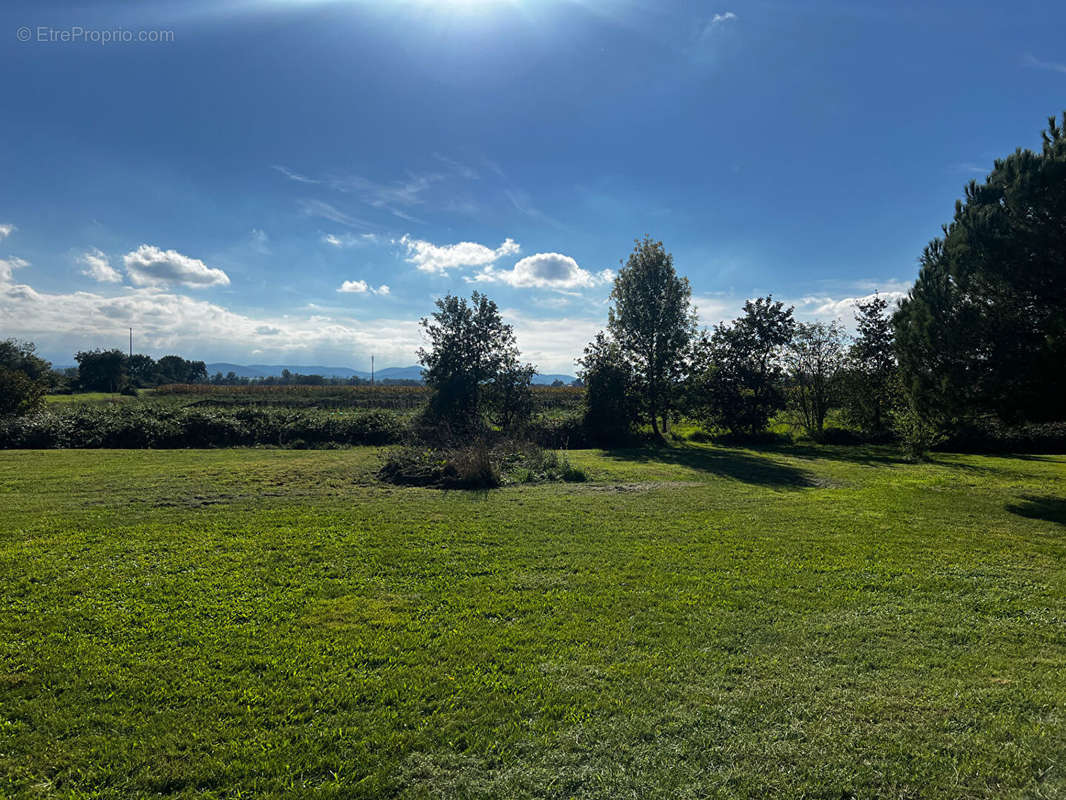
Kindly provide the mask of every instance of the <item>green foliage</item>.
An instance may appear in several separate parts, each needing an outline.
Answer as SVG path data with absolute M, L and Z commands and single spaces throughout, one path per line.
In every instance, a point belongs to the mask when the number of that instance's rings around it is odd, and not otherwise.
M 47 382 L 52 364 L 36 355 L 36 348 L 33 343 L 9 338 L 5 340 L 0 340 L 0 368 L 16 372 L 21 372 L 30 380 L 34 382 Z
M 660 422 L 664 431 L 679 399 L 682 381 L 685 376 L 689 349 L 696 332 L 696 315 L 691 303 L 691 290 L 688 279 L 677 275 L 671 254 L 666 252 L 662 243 L 647 236 L 637 241 L 633 252 L 617 275 L 611 297 L 613 304 L 608 313 L 608 330 L 631 367 L 642 409 L 656 434 L 660 432 Z
M 586 386 L 585 399 L 584 425 L 591 440 L 600 444 L 613 444 L 624 442 L 630 435 L 636 423 L 640 406 L 636 391 L 636 379 L 630 363 L 625 357 L 619 345 L 600 331 L 593 341 L 586 346 L 583 358 L 578 362 L 581 366 L 580 377 Z
M 43 404 L 45 387 L 42 382 L 33 380 L 24 372 L 0 366 L 0 417 L 11 415 L 23 415 L 39 409 Z
M 436 302 L 437 311 L 420 323 L 430 342 L 430 349 L 419 349 L 419 361 L 425 368 L 425 380 L 432 393 L 428 409 L 432 418 L 446 425 L 454 432 L 460 434 L 481 429 L 483 422 L 482 417 L 490 396 L 495 404 L 494 411 L 509 423 L 520 418 L 529 408 L 529 382 L 535 370 L 530 366 L 521 364 L 512 327 L 504 323 L 495 302 L 475 291 L 469 301 L 449 294 Z
M 290 447 L 297 443 L 307 446 L 317 446 L 396 443 L 404 434 L 404 425 L 395 414 L 382 410 L 341 413 L 315 410 L 241 407 L 224 409 L 216 408 L 179 407 L 145 404 L 101 406 L 82 404 L 68 404 L 18 418 L 0 419 L 0 449 L 99 448 L 169 448 L 250 446 L 267 445 Z
M 839 398 L 841 377 L 845 361 L 845 335 L 843 327 L 836 323 L 813 322 L 796 324 L 791 340 L 785 349 L 784 360 L 789 382 L 789 405 L 798 416 L 807 434 L 816 440 L 822 438 L 826 416 Z
M 491 381 L 484 387 L 484 398 L 490 420 L 502 430 L 512 432 L 521 430 L 528 426 L 534 411 L 534 395 L 531 384 L 535 369 L 532 365 L 519 363 L 515 360 L 505 364 Z
M 923 252 L 918 280 L 894 317 L 896 344 L 905 390 L 923 412 L 960 420 L 989 410 L 1007 421 L 1066 419 L 1066 250 L 1061 244 L 1066 240 L 1066 134 L 1052 117 L 1041 154 L 1022 149 L 997 162 L 984 184 L 971 181 L 956 208 L 953 222 Z
M 785 407 L 783 357 L 785 348 L 791 341 L 795 325 L 792 308 L 768 297 L 745 302 L 744 314 L 732 323 L 716 325 L 711 336 L 699 342 L 695 358 L 693 398 L 694 414 L 704 425 L 725 428 L 735 435 L 756 435 L 765 430 L 771 417 Z
M 584 482 L 589 478 L 582 468 L 573 466 L 566 454 L 544 449 L 525 441 L 503 440 L 491 445 L 483 439 L 471 445 L 443 448 L 407 446 L 388 451 L 377 474 L 380 480 L 391 484 L 448 489 L 492 489 L 505 484 L 519 484 L 551 481 Z
M 898 390 L 892 321 L 887 312 L 888 302 L 876 295 L 868 301 L 859 303 L 856 315 L 857 335 L 848 353 L 848 362 L 842 380 L 842 398 L 845 417 L 865 434 L 875 436 L 883 434 L 889 426 L 891 410 Z
M 50 363 L 38 357 L 33 343 L 7 339 L 0 342 L 0 416 L 28 414 L 42 406 L 51 371 Z
M 78 366 L 78 387 L 84 391 L 118 392 L 127 382 L 127 355 L 120 350 L 114 349 L 104 351 L 99 349 L 90 351 L 80 351 L 75 356 Z
M 943 423 L 908 397 L 902 397 L 893 411 L 892 420 L 893 429 L 905 454 L 913 461 L 927 460 L 932 449 L 946 438 Z

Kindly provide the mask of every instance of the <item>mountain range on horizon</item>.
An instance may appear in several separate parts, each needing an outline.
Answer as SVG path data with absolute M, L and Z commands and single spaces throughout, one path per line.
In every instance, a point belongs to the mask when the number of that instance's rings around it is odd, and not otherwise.
M 226 376 L 230 371 L 243 378 L 262 378 L 281 375 L 284 370 L 305 375 L 320 375 L 324 377 L 339 378 L 357 377 L 370 380 L 371 372 L 349 368 L 319 365 L 243 365 L 224 362 L 206 363 L 208 375 L 214 375 L 219 372 Z M 414 380 L 421 381 L 423 368 L 418 365 L 403 367 L 387 367 L 374 371 L 375 380 Z M 575 380 L 575 376 L 563 374 L 544 374 L 536 373 L 531 381 L 537 385 L 549 385 L 557 379 L 569 384 Z

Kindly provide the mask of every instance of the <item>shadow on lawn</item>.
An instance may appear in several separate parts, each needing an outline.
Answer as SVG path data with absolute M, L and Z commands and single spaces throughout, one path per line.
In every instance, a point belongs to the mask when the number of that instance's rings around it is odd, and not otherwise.
M 753 484 L 772 487 L 797 488 L 808 488 L 822 485 L 814 476 L 805 471 L 750 452 L 721 447 L 708 448 L 689 445 L 650 447 L 609 451 L 605 456 L 610 459 L 642 463 L 657 463 L 677 465 Z
M 1019 498 L 1020 502 L 1007 504 L 1005 508 L 1008 512 L 1028 518 L 1052 522 L 1066 527 L 1066 499 L 1053 496 L 1042 496 L 1024 495 Z

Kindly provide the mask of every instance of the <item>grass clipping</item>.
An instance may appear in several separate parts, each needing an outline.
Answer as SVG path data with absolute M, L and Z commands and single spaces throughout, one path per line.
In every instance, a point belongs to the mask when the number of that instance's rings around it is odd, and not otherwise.
M 442 448 L 431 448 L 411 446 L 389 450 L 377 475 L 382 481 L 398 485 L 451 489 L 489 489 L 511 484 L 558 481 L 583 482 L 589 479 L 583 470 L 571 464 L 566 454 L 551 450 L 545 450 L 533 444 L 509 442 L 492 446 L 482 443 L 462 447 Z

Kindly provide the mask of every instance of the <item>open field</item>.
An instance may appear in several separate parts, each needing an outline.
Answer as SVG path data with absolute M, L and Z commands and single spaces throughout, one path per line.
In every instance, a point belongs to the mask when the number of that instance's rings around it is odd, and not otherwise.
M 760 451 L 692 445 L 655 450 L 570 453 L 593 477 L 592 483 L 519 486 L 482 494 L 394 488 L 375 483 L 376 450 L 52 451 L 0 452 L 0 582 L 0 796 L 13 797 L 815 797 L 1066 797 L 1066 456 L 939 456 L 929 465 L 903 464 L 890 449 L 800 446 Z

